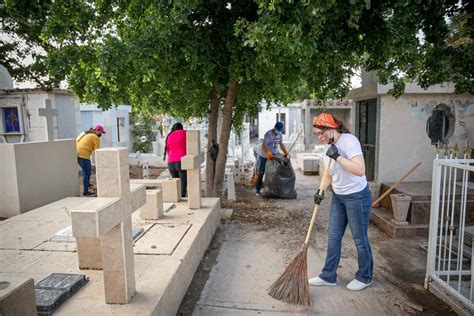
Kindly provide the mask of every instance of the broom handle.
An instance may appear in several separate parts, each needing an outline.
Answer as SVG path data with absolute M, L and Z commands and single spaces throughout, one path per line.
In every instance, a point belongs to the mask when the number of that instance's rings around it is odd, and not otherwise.
M 303 131 L 303 129 L 302 129 L 297 136 L 297 137 L 288 151 L 288 155 L 289 154 L 296 143 L 299 137 Z
M 397 186 L 407 177 L 417 169 L 421 164 L 421 162 L 419 162 L 414 166 L 405 174 L 394 184 L 377 199 L 372 203 L 372 207 L 374 207 L 386 196 Z
M 309 241 L 313 227 L 315 223 L 316 217 L 318 210 L 319 205 L 317 204 L 316 204 L 313 210 L 313 212 L 311 220 L 306 237 L 304 244 L 305 245 L 307 245 Z M 324 172 L 324 174 L 319 187 L 319 194 L 322 194 L 323 192 L 322 188 L 324 183 L 324 181 L 327 175 L 332 162 L 332 159 L 330 159 L 327 167 Z

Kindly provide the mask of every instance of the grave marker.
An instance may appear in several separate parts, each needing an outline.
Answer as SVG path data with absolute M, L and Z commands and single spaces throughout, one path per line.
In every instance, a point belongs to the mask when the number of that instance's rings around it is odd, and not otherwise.
M 186 133 L 186 141 L 187 155 L 181 158 L 181 165 L 182 169 L 187 170 L 187 174 L 188 198 L 188 207 L 191 209 L 199 209 L 201 206 L 201 173 L 200 168 L 201 164 L 204 160 L 204 154 L 201 150 L 200 141 L 200 131 L 192 131 L 188 130 Z
M 97 258 L 100 252 L 101 262 L 95 264 L 103 269 L 104 278 L 105 302 L 111 304 L 127 304 L 135 292 L 135 277 L 133 251 L 131 214 L 138 208 L 145 204 L 145 186 L 135 186 L 131 192 L 130 187 L 127 148 L 104 148 L 96 151 L 97 185 L 98 197 L 93 199 L 77 208 L 71 211 L 73 233 L 78 242 L 78 251 L 79 263 L 84 256 L 91 254 Z M 96 249 L 87 249 L 80 246 L 82 237 L 92 247 Z
M 53 141 L 54 139 L 53 118 L 53 116 L 58 116 L 58 110 L 52 108 L 51 101 L 50 99 L 45 99 L 45 108 L 39 108 L 38 111 L 39 116 L 43 116 L 46 117 L 47 141 Z

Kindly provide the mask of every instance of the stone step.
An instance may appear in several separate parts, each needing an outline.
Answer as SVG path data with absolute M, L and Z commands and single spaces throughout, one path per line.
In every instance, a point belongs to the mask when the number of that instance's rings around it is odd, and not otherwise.
M 428 195 L 426 192 L 415 192 L 411 193 L 410 190 L 396 188 L 389 194 L 380 201 L 380 206 L 385 209 L 389 210 L 391 212 L 393 211 L 390 198 L 390 194 L 408 194 L 412 199 L 407 218 L 407 220 L 410 224 L 419 225 L 428 225 L 430 220 L 431 194 Z M 467 194 L 468 199 L 467 204 L 467 212 L 466 223 L 470 224 L 474 224 L 474 194 L 471 193 Z M 380 195 L 387 191 L 392 184 L 393 183 L 382 183 L 380 191 Z M 461 200 L 461 196 L 458 191 L 456 194 L 456 208 L 458 211 Z M 455 213 L 455 219 L 460 220 Z
M 393 222 L 392 219 L 393 218 L 392 211 L 382 207 L 377 208 L 372 208 L 370 219 L 374 224 L 391 237 L 423 236 L 427 236 L 429 229 L 429 225 L 411 225 L 413 224 L 405 225 L 398 225 Z

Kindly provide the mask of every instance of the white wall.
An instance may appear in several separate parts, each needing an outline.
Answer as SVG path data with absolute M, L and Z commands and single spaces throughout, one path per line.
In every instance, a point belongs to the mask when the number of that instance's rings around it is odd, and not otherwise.
M 129 117 L 131 110 L 131 106 L 124 105 L 105 111 L 103 111 L 96 105 L 81 104 L 81 130 L 85 130 L 95 126 L 95 125 L 99 124 L 103 126 L 107 134 L 101 136 L 101 147 L 119 147 L 126 143 L 126 147 L 130 148 L 130 132 Z M 119 130 L 117 127 L 117 118 L 123 118 L 124 126 L 120 127 L 121 133 L 120 142 L 118 136 Z
M 432 166 L 436 153 L 435 147 L 431 143 L 426 132 L 426 122 L 431 115 L 433 108 L 438 104 L 443 103 L 451 107 L 455 114 L 455 129 L 454 134 L 449 140 L 450 144 L 456 142 L 461 150 L 468 141 L 472 147 L 474 143 L 474 97 L 469 95 L 439 94 L 415 94 L 411 95 L 405 95 L 397 99 L 387 95 L 381 96 L 380 122 L 380 138 L 378 176 L 378 182 L 392 182 L 397 180 L 420 160 L 422 164 L 406 181 L 431 181 L 432 175 Z
M 76 103 L 71 95 L 54 95 L 55 106 L 58 110 L 57 128 L 58 138 L 56 139 L 66 139 L 71 138 L 75 139 L 79 132 L 78 127 L 77 121 L 76 121 L 79 110 L 79 105 Z
M 298 126 L 301 121 L 301 109 L 298 107 L 279 107 L 273 106 L 268 109 L 263 108 L 267 105 L 263 105 L 262 110 L 259 114 L 258 119 L 258 138 L 262 139 L 267 131 L 273 128 L 277 121 L 277 113 L 284 113 L 286 117 L 285 132 L 283 135 L 283 141 L 288 143 L 290 135 L 294 132 L 294 125 Z

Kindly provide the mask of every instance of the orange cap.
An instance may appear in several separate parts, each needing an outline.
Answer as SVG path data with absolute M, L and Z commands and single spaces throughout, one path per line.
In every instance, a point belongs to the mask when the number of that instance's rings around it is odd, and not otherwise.
M 333 115 L 328 113 L 322 113 L 317 116 L 319 117 L 314 118 L 313 123 L 313 127 L 317 127 L 319 126 L 331 128 L 338 128 L 339 126 L 336 122 Z

